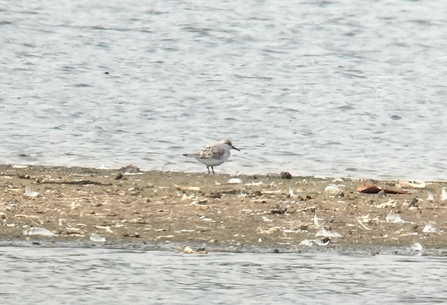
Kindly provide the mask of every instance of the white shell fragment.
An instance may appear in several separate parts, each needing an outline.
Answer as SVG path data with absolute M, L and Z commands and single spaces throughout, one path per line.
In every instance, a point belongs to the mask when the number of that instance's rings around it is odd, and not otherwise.
M 196 187 L 192 186 L 187 187 L 175 185 L 175 188 L 176 186 L 177 190 L 184 191 L 200 191 L 200 187 Z
M 238 178 L 232 178 L 228 180 L 227 183 L 230 184 L 238 184 L 242 183 L 242 180 Z
M 297 197 L 297 196 L 294 189 L 290 188 L 289 189 L 289 196 L 293 198 L 296 197 Z
M 274 221 L 265 216 L 262 216 L 262 220 L 267 222 L 271 222 Z
M 422 189 L 426 187 L 426 183 L 425 182 L 417 181 L 411 181 L 399 180 L 398 184 L 396 186 L 399 188 L 417 188 Z
M 447 192 L 445 187 L 443 187 L 441 193 L 441 201 L 443 201 L 447 200 Z
M 183 253 L 187 254 L 191 254 L 196 252 L 191 248 L 188 246 L 187 246 L 183 249 Z
M 205 220 L 203 221 L 214 222 L 214 220 L 210 218 L 205 216 L 201 216 L 200 219 Z
M 425 226 L 422 231 L 424 233 L 435 233 L 436 231 L 435 224 L 437 224 L 433 221 L 429 221 Z
M 324 192 L 333 193 L 338 193 L 340 190 L 338 186 L 334 184 L 329 184 L 324 190 Z
M 319 220 L 323 220 L 325 219 L 318 218 L 316 214 L 315 214 L 313 218 L 311 219 L 313 220 L 315 225 L 317 228 L 321 226 L 319 223 Z
M 107 231 L 105 232 L 112 233 L 113 233 L 113 230 L 111 230 L 110 226 L 93 226 L 98 229 L 103 229 Z
M 245 193 L 241 190 L 241 191 L 236 193 L 237 196 L 240 197 L 245 197 L 248 195 Z
M 30 167 L 27 165 L 12 165 L 12 168 L 19 169 L 24 169 Z
M 423 250 L 423 246 L 420 243 L 416 242 L 415 242 L 410 249 L 411 249 L 411 251 L 416 252 L 420 252 Z
M 53 236 L 57 235 L 48 230 L 44 228 L 38 227 L 30 227 L 24 230 L 23 231 L 23 235 L 27 235 L 32 236 L 30 235 L 48 236 Z
M 306 246 L 311 247 L 313 245 L 313 241 L 311 240 L 306 239 L 302 240 L 299 244 L 301 246 Z
M 387 214 L 386 218 L 386 222 L 399 223 L 403 223 L 405 222 L 401 217 L 399 214 L 396 214 L 392 211 L 391 211 Z
M 250 186 L 259 186 L 263 184 L 263 182 L 261 181 L 257 182 L 246 183 L 245 185 Z
M 310 240 L 308 239 L 304 239 L 298 244 L 301 246 L 306 246 L 310 247 L 314 245 L 312 244 L 315 244 L 319 246 L 327 246 L 330 242 L 330 240 L 325 241 L 327 242 L 322 242 L 321 240 L 317 239 Z
M 90 241 L 95 242 L 103 243 L 106 242 L 106 238 L 99 235 L 95 233 L 92 233 L 90 236 Z
M 34 191 L 28 186 L 25 187 L 25 192 L 24 194 L 25 196 L 33 198 L 37 196 L 39 193 Z

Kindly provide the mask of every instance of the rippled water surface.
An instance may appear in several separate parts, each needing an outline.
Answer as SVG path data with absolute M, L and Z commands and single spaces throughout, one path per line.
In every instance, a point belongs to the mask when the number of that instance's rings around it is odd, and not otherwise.
M 218 172 L 266 173 L 286 170 L 298 175 L 363 176 L 385 178 L 445 179 L 447 136 L 446 83 L 447 73 L 447 6 L 444 1 L 371 1 L 361 5 L 356 1 L 135 1 L 0 1 L 0 93 L 0 129 L 1 133 L 0 162 L 115 167 L 131 164 L 147 169 L 206 171 L 204 166 L 180 156 L 223 138 L 231 138 L 241 152 L 235 152 L 228 163 L 218 168 Z
M 360 256 L 318 253 L 314 254 L 230 253 L 211 253 L 207 255 L 188 255 L 157 251 L 135 252 L 100 249 L 44 249 L 13 247 L 1 247 L 0 252 L 0 298 L 3 304 L 343 304 L 427 304 L 444 303 L 447 295 L 445 271 L 446 259 L 441 257 L 418 257 L 390 255 Z

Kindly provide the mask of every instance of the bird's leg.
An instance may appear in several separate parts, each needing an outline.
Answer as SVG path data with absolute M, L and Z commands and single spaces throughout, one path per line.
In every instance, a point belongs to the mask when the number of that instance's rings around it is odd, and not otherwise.
M 208 172 L 209 175 L 210 173 L 209 166 L 207 166 Z
M 215 173 L 212 165 L 211 168 L 214 175 Z

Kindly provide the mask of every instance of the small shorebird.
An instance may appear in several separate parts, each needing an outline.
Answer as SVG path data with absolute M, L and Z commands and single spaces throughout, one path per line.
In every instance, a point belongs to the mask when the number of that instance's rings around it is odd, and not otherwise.
M 234 149 L 240 151 L 239 149 L 233 146 L 231 140 L 227 139 L 214 144 L 207 146 L 200 151 L 196 153 L 192 154 L 182 154 L 185 156 L 194 158 L 200 162 L 206 165 L 208 170 L 208 173 L 211 174 L 210 167 L 214 175 L 215 173 L 213 167 L 220 165 L 226 161 L 230 156 L 230 149 Z

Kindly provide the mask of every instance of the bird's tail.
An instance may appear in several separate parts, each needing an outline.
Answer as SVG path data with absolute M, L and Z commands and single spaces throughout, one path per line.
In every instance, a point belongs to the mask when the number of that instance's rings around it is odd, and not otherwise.
M 196 154 L 183 154 L 183 156 L 195 158 L 196 156 Z

